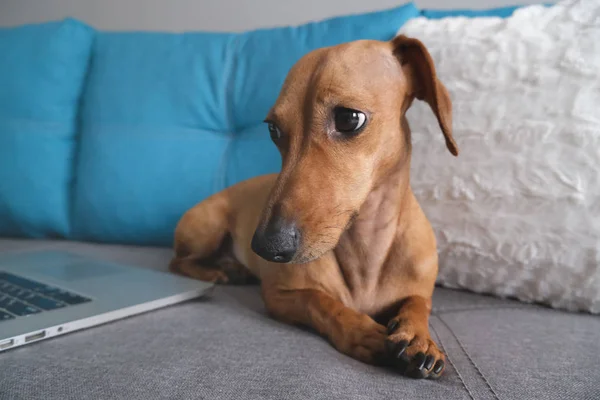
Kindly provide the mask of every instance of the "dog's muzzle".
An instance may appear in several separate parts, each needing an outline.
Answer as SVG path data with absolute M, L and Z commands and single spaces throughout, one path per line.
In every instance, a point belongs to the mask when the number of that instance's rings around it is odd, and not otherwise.
M 284 221 L 282 217 L 273 217 L 265 227 L 259 227 L 254 234 L 251 243 L 252 250 L 259 256 L 268 261 L 280 263 L 286 263 L 291 261 L 297 253 L 300 243 L 300 233 L 295 224 Z

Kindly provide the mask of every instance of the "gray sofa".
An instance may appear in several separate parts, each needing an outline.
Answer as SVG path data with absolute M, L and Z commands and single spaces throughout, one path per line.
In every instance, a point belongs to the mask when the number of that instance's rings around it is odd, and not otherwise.
M 405 379 L 392 371 L 365 365 L 337 352 L 324 340 L 311 332 L 274 321 L 266 315 L 257 286 L 217 286 L 210 297 L 178 305 L 8 351 L 0 355 L 0 399 L 26 399 L 317 399 L 600 399 L 600 319 L 596 316 L 558 311 L 534 305 L 440 288 L 435 291 L 431 327 L 437 341 L 448 355 L 449 366 L 441 379 L 434 381 Z M 171 254 L 170 249 L 105 245 L 55 241 L 9 240 L 1 239 L 0 252 L 59 249 L 164 271 Z

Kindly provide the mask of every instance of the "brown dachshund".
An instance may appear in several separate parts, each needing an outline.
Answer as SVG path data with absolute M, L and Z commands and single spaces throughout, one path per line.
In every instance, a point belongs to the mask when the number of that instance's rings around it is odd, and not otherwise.
M 430 336 L 428 324 L 432 294 L 438 270 L 438 259 L 434 231 L 410 189 L 411 136 L 405 115 L 414 98 L 426 101 L 436 116 L 450 153 L 458 155 L 458 148 L 452 136 L 451 102 L 447 90 L 437 78 L 432 59 L 423 44 L 415 39 L 399 36 L 388 42 L 358 41 L 313 51 L 301 58 L 288 74 L 277 100 L 266 119 L 271 137 L 282 156 L 282 172 L 244 181 L 206 199 L 185 213 L 175 231 L 175 257 L 171 263 L 171 270 L 197 279 L 223 283 L 244 280 L 253 276 L 260 279 L 263 298 L 270 315 L 291 324 L 299 324 L 312 328 L 325 337 L 341 352 L 367 363 L 395 366 L 408 376 L 438 378 L 444 370 L 445 358 Z

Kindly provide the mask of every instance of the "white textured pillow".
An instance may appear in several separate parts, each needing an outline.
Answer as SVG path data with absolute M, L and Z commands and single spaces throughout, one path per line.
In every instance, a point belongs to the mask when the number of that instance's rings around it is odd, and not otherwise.
M 438 281 L 442 285 L 543 303 L 559 308 L 600 313 L 600 0 L 562 1 L 553 7 L 533 6 L 519 9 L 509 18 L 448 18 L 440 20 L 412 19 L 398 32 L 421 40 L 431 53 L 440 79 L 449 90 L 453 103 L 454 136 L 461 152 L 457 159 L 449 154 L 435 118 L 425 103 L 415 102 L 408 115 L 413 134 L 412 186 L 435 229 L 440 253 L 440 273 Z

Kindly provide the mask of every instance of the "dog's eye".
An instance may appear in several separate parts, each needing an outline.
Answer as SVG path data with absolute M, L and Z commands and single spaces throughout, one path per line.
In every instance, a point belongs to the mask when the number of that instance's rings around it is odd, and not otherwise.
M 268 122 L 268 127 L 272 141 L 278 141 L 281 137 L 282 135 L 280 130 L 274 123 L 270 122 Z
M 356 133 L 363 127 L 366 121 L 366 115 L 363 113 L 357 110 L 342 107 L 338 107 L 334 110 L 335 124 L 335 128 L 338 132 L 347 134 Z

